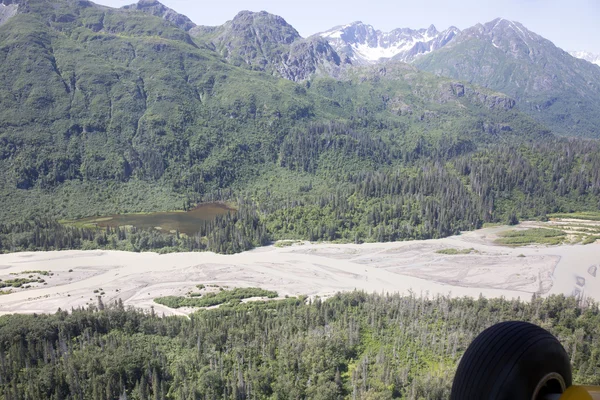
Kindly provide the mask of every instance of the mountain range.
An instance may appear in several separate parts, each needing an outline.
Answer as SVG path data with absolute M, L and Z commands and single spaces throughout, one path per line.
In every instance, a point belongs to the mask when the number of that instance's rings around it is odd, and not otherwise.
M 36 216 L 68 218 L 129 212 L 183 209 L 202 201 L 223 200 L 241 204 L 240 221 L 231 219 L 214 232 L 213 250 L 238 251 L 271 238 L 307 238 L 311 240 L 390 240 L 446 236 L 492 221 L 541 216 L 547 213 L 597 207 L 600 182 L 596 141 L 561 141 L 556 135 L 597 137 L 599 67 L 566 53 L 518 23 L 501 19 L 464 30 L 397 30 L 384 34 L 359 22 L 304 39 L 283 18 L 264 12 L 243 11 L 217 28 L 201 26 L 156 1 L 146 0 L 118 9 L 78 0 L 2 0 L 0 35 L 0 173 L 1 221 L 18 221 Z M 44 238 L 52 226 L 38 221 L 30 240 Z M 27 235 L 10 238 L 8 247 L 27 248 Z
M 282 18 L 265 13 L 240 12 L 232 21 L 218 28 L 199 27 L 155 1 L 145 1 L 116 10 L 86 1 L 60 0 L 50 7 L 43 0 L 22 0 L 2 3 L 19 10 L 0 27 L 0 82 L 0 162 L 5 186 L 19 189 L 54 188 L 79 182 L 161 182 L 197 193 L 207 193 L 248 180 L 267 163 L 287 164 L 280 152 L 291 132 L 307 129 L 307 125 L 334 121 L 347 129 L 378 130 L 390 149 L 413 146 L 419 136 L 433 145 L 443 138 L 446 142 L 487 139 L 490 132 L 529 136 L 545 131 L 514 110 L 514 101 L 505 94 L 421 72 L 406 63 L 394 63 L 351 67 L 321 38 L 302 39 Z M 17 215 L 23 202 L 15 202 L 15 210 L 5 206 L 4 213 Z M 392 141 L 391 131 L 404 133 Z M 345 75 L 342 80 L 331 77 L 337 73 Z M 109 204 L 100 201 L 97 207 L 106 208 Z M 311 79 L 293 83 L 303 77 Z
M 420 69 L 484 86 L 507 94 L 515 99 L 519 108 L 547 126 L 558 135 L 596 137 L 600 136 L 600 69 L 580 62 L 538 35 L 528 30 L 521 24 L 501 18 L 461 31 L 454 26 L 440 32 L 433 26 L 417 30 L 402 28 L 383 33 L 369 25 L 358 22 L 336 27 L 305 39 L 281 17 L 262 12 L 243 11 L 220 27 L 197 26 L 186 17 L 166 7 L 155 0 L 142 0 L 136 4 L 123 7 L 128 10 L 138 10 L 166 19 L 189 33 L 196 43 L 209 48 L 234 65 L 267 72 L 294 81 L 304 81 L 320 74 L 342 79 L 352 67 L 392 60 L 413 63 Z M 579 52 L 573 55 L 591 62 L 600 62 L 594 55 Z
M 461 31 L 454 26 L 440 33 L 434 26 L 422 30 L 398 29 L 386 34 L 360 22 L 338 27 L 316 35 L 328 40 L 334 49 L 348 58 L 355 65 L 395 60 L 414 63 L 419 69 L 477 84 L 505 93 L 516 99 L 519 108 L 552 129 L 555 133 L 570 136 L 585 136 L 598 137 L 599 133 L 597 116 L 600 110 L 600 69 L 572 57 L 549 41 L 530 31 L 520 23 L 499 18 L 488 23 L 480 24 Z M 589 53 L 575 53 L 577 57 L 592 62 L 600 60 Z
M 214 27 L 198 26 L 186 17 L 154 0 L 141 0 L 137 3 L 123 7 L 121 12 L 140 12 L 158 17 L 180 29 L 189 42 L 206 49 L 234 66 L 264 72 L 296 82 L 308 81 L 318 76 L 327 76 L 342 80 L 351 75 L 354 68 L 365 65 L 392 62 L 412 62 L 418 69 L 486 87 L 506 94 L 515 99 L 517 107 L 559 135 L 568 136 L 600 137 L 600 67 L 589 63 L 600 62 L 594 55 L 581 52 L 572 53 L 575 57 L 560 49 L 551 42 L 530 31 L 520 23 L 506 20 L 501 18 L 463 30 L 453 27 L 440 32 L 434 26 L 418 30 L 401 28 L 388 32 L 382 32 L 369 25 L 359 22 L 335 27 L 327 31 L 304 38 L 282 18 L 265 12 L 243 11 L 221 26 Z M 35 1 L 3 0 L 0 10 L 0 25 L 19 13 L 49 12 L 37 7 Z M 102 24 L 91 28 L 100 33 L 109 33 Z M 83 1 L 76 4 L 89 8 L 94 3 Z M 75 14 L 62 18 L 77 18 Z M 95 5 L 95 9 L 107 9 Z
M 412 62 L 419 56 L 440 49 L 450 42 L 461 31 L 457 28 L 452 27 L 440 33 L 432 24 L 428 29 L 415 30 L 404 28 L 394 30 L 390 32 L 383 32 L 376 30 L 370 25 L 358 21 L 351 24 L 336 27 L 328 31 L 316 34 L 315 36 L 325 38 L 339 54 L 346 56 L 355 64 L 374 63 L 390 59 L 406 62 Z
M 245 11 L 220 27 L 196 27 L 190 32 L 196 42 L 208 46 L 234 65 L 265 71 L 293 81 L 303 81 L 321 75 L 342 79 L 358 66 L 390 62 L 410 62 L 421 70 L 475 84 L 505 93 L 516 100 L 517 107 L 548 127 L 557 134 L 567 136 L 600 137 L 600 68 L 580 60 L 555 46 L 552 42 L 530 31 L 520 23 L 501 18 L 463 30 L 453 27 L 440 32 L 434 26 L 417 30 L 403 28 L 384 33 L 360 21 L 336 27 L 305 39 L 282 18 L 264 12 L 256 13 Z

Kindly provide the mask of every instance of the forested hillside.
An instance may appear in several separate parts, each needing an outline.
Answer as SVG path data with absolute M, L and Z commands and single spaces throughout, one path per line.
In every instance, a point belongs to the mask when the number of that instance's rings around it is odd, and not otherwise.
M 216 52 L 197 46 L 185 31 L 163 19 L 134 10 L 111 9 L 84 2 L 58 1 L 52 9 L 35 0 L 28 2 L 28 13 L 18 14 L 0 28 L 1 61 L 3 66 L 0 126 L 0 158 L 6 189 L 52 189 L 75 182 L 89 182 L 95 185 L 110 182 L 121 184 L 136 181 L 167 186 L 170 191 L 183 194 L 202 194 L 237 184 L 244 185 L 259 172 L 270 169 L 289 133 L 303 133 L 312 122 L 327 124 L 333 121 L 398 149 L 422 137 L 435 140 L 443 136 L 472 138 L 485 135 L 482 124 L 508 126 L 523 123 L 525 117 L 510 111 L 515 104 L 504 95 L 419 73 L 413 68 L 396 67 L 394 78 L 380 79 L 385 74 L 368 71 L 356 79 L 343 82 L 325 78 L 311 84 L 298 84 L 224 63 Z M 516 125 L 514 136 L 537 135 L 539 127 L 530 132 Z
M 189 320 L 180 316 L 166 318 L 125 309 L 120 305 L 68 312 L 60 311 L 53 315 L 17 315 L 0 317 L 0 397 L 8 400 L 29 399 L 221 399 L 389 399 L 393 398 L 447 400 L 457 362 L 468 345 L 483 329 L 499 321 L 512 320 L 530 321 L 548 329 L 559 338 L 571 358 L 574 383 L 600 384 L 600 338 L 597 327 L 600 323 L 598 305 L 581 305 L 574 298 L 552 297 L 525 303 L 520 301 L 435 298 L 431 300 L 415 297 L 371 295 L 356 292 L 338 295 L 324 302 L 317 300 L 308 305 L 297 299 L 266 303 L 254 303 L 196 313 Z
M 438 238 L 481 227 L 484 222 L 515 223 L 520 218 L 543 218 L 550 213 L 598 209 L 600 194 L 600 149 L 598 143 L 576 140 L 552 139 L 542 143 L 532 143 L 497 145 L 461 154 L 460 146 L 471 147 L 469 143 L 448 144 L 436 150 L 419 143 L 415 149 L 405 155 L 407 162 L 385 166 L 386 158 L 395 159 L 388 146 L 375 143 L 358 148 L 350 133 L 336 134 L 329 130 L 320 130 L 315 127 L 309 132 L 307 141 L 299 139 L 290 154 L 282 158 L 282 164 L 237 195 L 232 191 L 223 191 L 204 200 L 233 200 L 238 206 L 238 212 L 198 226 L 198 234 L 190 237 L 147 231 L 120 229 L 93 230 L 63 225 L 46 217 L 25 218 L 19 222 L 0 224 L 0 251 L 67 249 L 71 248 L 88 249 L 102 248 L 135 251 L 188 251 L 205 249 L 225 253 L 237 252 L 265 244 L 274 239 L 337 240 L 355 242 Z M 368 164 L 380 159 L 383 167 L 378 170 L 356 168 L 359 161 Z M 343 164 L 342 154 L 349 158 L 367 151 L 368 157 L 358 157 L 354 164 Z
M 154 2 L 116 10 L 85 1 L 56 0 L 51 8 L 44 0 L 17 1 L 18 12 L 0 27 L 0 107 L 0 221 L 0 251 L 79 248 L 173 251 L 207 249 L 229 254 L 283 238 L 317 240 L 368 241 L 436 238 L 479 227 L 486 222 L 513 222 L 521 218 L 543 218 L 547 213 L 597 210 L 600 203 L 599 150 L 597 141 L 555 138 L 552 132 L 518 110 L 515 100 L 501 93 L 422 72 L 409 65 L 396 62 L 346 69 L 341 80 L 318 74 L 299 84 L 228 62 L 221 48 L 206 46 L 190 36 L 190 21 Z M 198 227 L 198 235 L 184 236 L 124 229 L 98 230 L 62 225 L 57 220 L 121 213 L 188 209 L 199 202 L 218 200 L 234 204 L 240 211 Z M 254 17 L 227 27 L 244 29 L 272 19 Z

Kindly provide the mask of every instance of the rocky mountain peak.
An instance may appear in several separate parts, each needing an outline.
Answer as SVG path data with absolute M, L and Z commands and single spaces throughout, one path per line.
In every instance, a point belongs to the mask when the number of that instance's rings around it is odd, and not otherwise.
M 426 30 L 427 35 L 432 36 L 434 36 L 438 34 L 439 33 L 435 26 L 433 24 Z
M 451 43 L 440 50 L 417 59 L 415 63 L 419 68 L 436 74 L 474 83 L 505 93 L 516 99 L 519 109 L 528 113 L 534 118 L 550 127 L 554 131 L 567 135 L 575 133 L 597 136 L 597 124 L 589 122 L 590 116 L 599 115 L 600 105 L 598 86 L 600 79 L 600 71 L 596 66 L 574 58 L 548 40 L 529 30 L 519 22 L 498 18 L 492 21 L 463 30 Z M 574 102 L 578 103 L 578 107 L 573 107 Z
M 540 36 L 529 30 L 519 22 L 509 20 L 502 18 L 497 18 L 489 22 L 482 24 L 478 24 L 463 31 L 461 37 L 465 39 L 475 37 L 486 40 L 491 40 L 497 47 L 501 41 L 514 41 L 516 40 L 529 43 L 539 42 L 545 40 Z
M 547 53 L 544 49 L 557 48 L 554 44 L 548 40 L 529 30 L 519 22 L 509 20 L 502 18 L 497 18 L 489 22 L 480 24 L 464 30 L 453 42 L 451 47 L 456 47 L 463 43 L 474 40 L 493 46 L 492 51 L 502 52 L 508 55 L 511 59 L 526 60 L 529 62 L 544 62 Z
M 533 32 L 529 30 L 522 24 L 520 22 L 507 20 L 502 18 L 495 19 L 497 20 L 489 22 L 485 25 L 487 29 L 491 32 L 495 34 L 501 33 L 509 35 L 513 35 L 519 37 L 524 40 L 532 40 L 536 41 L 542 38 Z
M 254 12 L 245 10 L 238 13 L 231 21 L 227 22 L 224 26 L 229 35 L 240 35 L 246 38 L 254 37 L 261 42 L 268 41 L 272 43 L 286 44 L 290 44 L 301 37 L 298 32 L 281 17 L 264 11 Z
M 414 30 L 407 28 L 396 29 L 390 32 L 383 32 L 361 22 L 355 22 L 350 24 L 335 27 L 330 30 L 316 35 L 328 40 L 331 45 L 337 52 L 351 60 L 356 64 L 369 64 L 388 59 L 393 59 L 408 62 L 413 61 L 416 57 L 442 47 L 451 41 L 460 30 L 454 27 L 440 33 L 433 24 L 427 29 Z
M 349 24 L 341 26 L 341 25 L 321 34 L 315 35 L 316 36 L 320 36 L 327 39 L 341 39 L 347 43 L 370 43 L 376 46 L 378 32 L 371 26 L 360 21 L 356 21 Z
M 200 43 L 206 45 L 217 52 L 232 64 L 256 70 L 266 71 L 293 81 L 301 81 L 309 78 L 314 74 L 322 73 L 335 76 L 348 61 L 340 57 L 327 41 L 320 38 L 303 39 L 296 30 L 281 17 L 265 12 L 240 11 L 233 19 L 218 27 L 203 27 L 199 26 L 191 30 L 190 34 Z
M 122 9 L 141 11 L 164 19 L 174 24 L 185 31 L 189 31 L 196 26 L 187 16 L 180 14 L 156 0 L 139 0 L 138 3 L 125 6 Z

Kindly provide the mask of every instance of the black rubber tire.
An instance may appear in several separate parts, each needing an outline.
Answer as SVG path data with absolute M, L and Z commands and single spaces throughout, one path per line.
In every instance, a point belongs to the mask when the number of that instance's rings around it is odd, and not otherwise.
M 569 357 L 560 342 L 551 334 L 538 326 L 524 322 L 513 321 L 496 324 L 482 332 L 471 344 L 460 361 L 453 383 L 450 400 L 531 400 L 538 383 L 550 373 L 556 373 L 563 377 L 566 387 L 572 386 L 572 377 Z

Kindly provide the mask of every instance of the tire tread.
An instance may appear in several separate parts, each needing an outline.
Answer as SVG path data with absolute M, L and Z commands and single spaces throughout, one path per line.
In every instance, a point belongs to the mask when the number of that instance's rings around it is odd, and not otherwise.
M 551 351 L 558 351 L 561 356 L 559 362 L 562 369 L 567 368 L 564 379 L 569 386 L 571 382 L 570 365 L 563 365 L 568 363 L 568 358 L 564 349 L 553 335 L 538 326 L 526 322 L 516 321 L 510 321 L 497 324 L 485 330 L 474 340 L 460 360 L 454 380 L 450 400 L 467 400 L 482 399 L 498 400 L 504 398 L 501 392 L 505 387 L 507 380 L 514 378 L 515 368 L 530 351 L 536 351 L 543 341 L 548 341 L 542 348 Z

